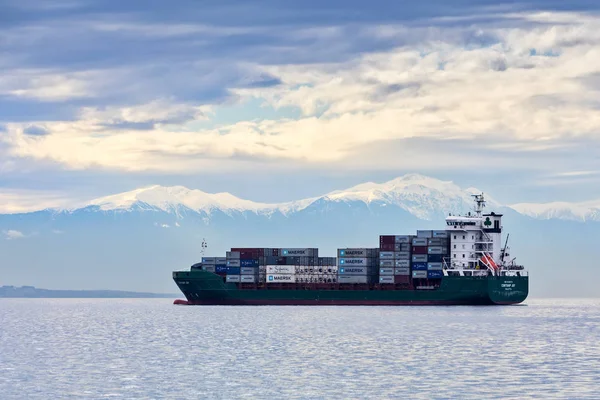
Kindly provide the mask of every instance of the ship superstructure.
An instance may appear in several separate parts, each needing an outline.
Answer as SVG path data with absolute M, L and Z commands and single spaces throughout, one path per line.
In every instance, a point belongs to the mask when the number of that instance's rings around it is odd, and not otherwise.
M 467 215 L 446 217 L 447 231 L 450 242 L 450 257 L 444 261 L 445 265 L 446 275 L 456 274 L 461 275 L 500 275 L 516 275 L 527 274 L 523 267 L 515 264 L 513 260 L 507 261 L 509 249 L 506 242 L 502 247 L 502 214 L 492 213 L 483 213 L 485 202 L 484 195 L 473 195 L 476 205 L 474 213 L 469 212 Z

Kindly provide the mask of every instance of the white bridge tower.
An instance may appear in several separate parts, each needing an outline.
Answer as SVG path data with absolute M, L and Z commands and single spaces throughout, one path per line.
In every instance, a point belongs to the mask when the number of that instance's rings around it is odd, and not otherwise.
M 503 215 L 492 212 L 488 214 L 482 214 L 485 203 L 483 194 L 479 195 L 473 195 L 476 205 L 474 212 L 461 216 L 448 216 L 446 219 L 448 236 L 450 240 L 450 259 L 447 263 L 451 269 L 466 269 L 470 270 L 481 269 L 489 269 L 495 274 L 503 263 L 502 256 L 502 245 L 501 241 L 502 229 L 501 219 Z

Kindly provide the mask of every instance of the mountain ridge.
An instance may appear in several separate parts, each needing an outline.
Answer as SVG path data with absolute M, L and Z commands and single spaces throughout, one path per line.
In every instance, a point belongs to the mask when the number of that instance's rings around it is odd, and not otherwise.
M 428 220 L 447 213 L 459 214 L 473 209 L 472 195 L 482 193 L 480 189 L 472 187 L 462 189 L 452 181 L 445 181 L 415 173 L 410 173 L 382 183 L 364 182 L 346 189 L 332 191 L 322 195 L 286 202 L 266 203 L 243 199 L 227 192 L 210 193 L 181 186 L 171 186 L 151 185 L 78 203 L 68 207 L 47 208 L 39 211 L 49 211 L 53 213 L 72 213 L 80 211 L 105 212 L 161 211 L 179 216 L 183 214 L 198 213 L 210 218 L 216 211 L 229 215 L 251 213 L 262 216 L 271 217 L 278 214 L 287 217 L 306 209 L 317 202 L 345 204 L 362 203 L 373 209 L 389 206 L 400 207 L 420 219 Z M 586 222 L 591 221 L 600 222 L 600 201 L 592 201 L 576 203 L 561 202 L 539 203 L 518 203 L 510 205 L 503 205 L 488 194 L 484 194 L 489 208 L 504 210 L 510 209 L 530 218 L 541 219 L 556 219 Z
M 230 197 L 194 192 L 182 187 L 171 189 L 155 185 L 118 196 L 113 195 L 85 202 L 82 208 L 56 209 L 20 214 L 0 214 L 0 283 L 46 287 L 79 287 L 162 293 L 177 291 L 171 278 L 172 271 L 188 268 L 202 256 L 201 242 L 206 239 L 210 247 L 206 255 L 217 256 L 234 247 L 318 247 L 321 256 L 336 256 L 338 248 L 379 247 L 379 235 L 411 234 L 420 229 L 444 229 L 447 212 L 464 214 L 474 206 L 472 194 L 481 192 L 475 188 L 462 189 L 453 183 L 415 175 L 410 175 L 382 183 L 369 182 L 313 198 L 265 206 L 261 203 L 244 203 Z M 505 232 L 510 234 L 511 253 L 537 277 L 532 283 L 532 293 L 548 294 L 597 293 L 595 280 L 581 280 L 581 276 L 594 276 L 596 241 L 600 234 L 600 224 L 555 219 L 551 220 L 536 219 L 519 213 L 511 208 L 499 205 L 486 193 L 489 207 L 484 210 L 504 213 Z M 573 265 L 574 253 L 578 262 Z

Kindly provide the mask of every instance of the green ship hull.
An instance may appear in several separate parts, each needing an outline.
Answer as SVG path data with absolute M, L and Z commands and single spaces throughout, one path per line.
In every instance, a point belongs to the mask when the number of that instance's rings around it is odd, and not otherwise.
M 409 286 L 400 288 L 393 285 L 372 285 L 365 287 L 344 284 L 318 285 L 311 287 L 304 285 L 292 285 L 284 288 L 267 284 L 239 288 L 235 283 L 224 283 L 222 277 L 213 273 L 201 270 L 173 272 L 173 278 L 187 300 L 176 300 L 175 304 L 202 305 L 506 305 L 522 303 L 528 297 L 528 276 L 444 276 L 438 286 L 429 286 L 413 288 Z

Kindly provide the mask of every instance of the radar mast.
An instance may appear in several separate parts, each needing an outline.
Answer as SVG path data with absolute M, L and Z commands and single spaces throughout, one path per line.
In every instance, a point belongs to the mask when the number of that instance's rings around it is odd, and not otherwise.
M 484 198 L 484 194 L 482 193 L 480 194 L 476 194 L 471 196 L 475 198 L 476 206 L 475 210 L 476 216 L 481 217 L 483 209 L 485 206 L 486 202 Z
M 205 238 L 203 238 L 201 246 L 201 255 L 204 256 L 205 254 L 205 250 L 206 250 L 208 246 L 206 241 Z

